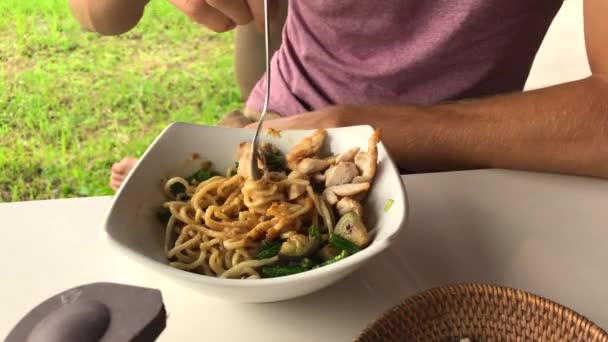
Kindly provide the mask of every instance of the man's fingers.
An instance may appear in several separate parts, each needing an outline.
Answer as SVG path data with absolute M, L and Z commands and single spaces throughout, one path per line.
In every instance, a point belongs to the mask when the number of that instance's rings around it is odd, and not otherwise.
M 247 4 L 248 3 L 252 13 L 254 22 L 255 22 L 256 28 L 259 32 L 264 32 L 264 0 L 247 0 Z M 277 16 L 279 7 L 278 6 L 279 4 L 277 0 L 269 0 L 269 18 L 272 19 Z M 273 30 L 273 28 L 271 25 L 270 29 Z
M 121 184 L 121 182 L 116 182 L 118 181 L 111 180 L 109 184 L 110 188 L 115 191 L 117 191 Z
M 169 0 L 174 6 L 193 20 L 198 23 L 203 25 L 216 32 L 224 32 L 233 29 L 237 24 L 229 17 L 225 15 L 219 10 L 213 7 L 204 0 Z
M 117 173 L 122 172 L 123 168 L 122 163 L 114 163 L 111 168 L 111 170 L 113 173 Z
M 191 18 L 197 22 L 216 32 L 224 32 L 233 29 L 236 25 L 236 23 L 217 9 L 212 7 L 205 1 L 201 9 L 192 15 Z
M 129 172 L 134 166 L 137 162 L 137 159 L 133 157 L 125 157 L 120 161 L 112 165 L 111 170 L 113 174 L 125 174 Z
M 221 12 L 239 25 L 245 25 L 249 23 L 253 20 L 253 16 L 248 4 L 246 0 L 207 0 L 208 4 Z
M 113 181 L 121 182 L 122 180 L 123 182 L 126 177 L 126 175 L 122 174 L 116 174 L 112 173 L 111 177 L 109 178 Z

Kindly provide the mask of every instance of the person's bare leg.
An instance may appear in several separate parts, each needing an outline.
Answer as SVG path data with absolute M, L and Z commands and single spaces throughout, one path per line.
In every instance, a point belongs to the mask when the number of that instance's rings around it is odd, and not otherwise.
M 264 34 L 256 30 L 254 23 L 236 27 L 235 44 L 235 74 L 238 85 L 240 89 L 242 99 L 245 101 L 256 84 L 263 75 L 265 71 L 265 49 Z M 286 0 L 279 1 L 279 14 L 275 20 L 271 22 L 271 54 L 275 52 L 280 46 L 283 27 L 287 16 L 287 8 L 288 4 Z

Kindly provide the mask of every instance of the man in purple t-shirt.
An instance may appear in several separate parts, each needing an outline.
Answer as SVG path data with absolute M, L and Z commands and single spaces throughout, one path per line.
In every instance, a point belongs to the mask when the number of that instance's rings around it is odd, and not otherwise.
M 608 178 L 608 44 L 604 43 L 608 36 L 608 0 L 585 0 L 585 35 L 592 76 L 581 80 L 529 92 L 522 91 L 536 53 L 551 22 L 561 6 L 563 0 L 390 0 L 378 2 L 354 0 L 331 1 L 321 0 L 291 0 L 282 36 L 283 43 L 273 58 L 270 110 L 282 117 L 268 122 L 268 126 L 280 129 L 335 127 L 362 124 L 370 124 L 381 129 L 383 140 L 402 169 L 418 172 L 492 167 L 565 173 Z M 263 12 L 261 0 L 168 0 L 196 21 L 219 33 L 255 21 L 260 27 Z M 84 27 L 107 35 L 125 32 L 136 25 L 148 0 L 70 0 L 73 11 Z M 247 102 L 247 113 L 260 112 L 264 89 L 261 81 L 253 90 Z

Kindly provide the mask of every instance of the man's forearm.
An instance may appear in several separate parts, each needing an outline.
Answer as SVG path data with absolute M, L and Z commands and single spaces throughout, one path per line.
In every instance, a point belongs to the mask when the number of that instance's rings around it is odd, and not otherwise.
M 73 14 L 84 29 L 106 35 L 115 35 L 125 33 L 134 27 L 142 17 L 144 8 L 149 0 L 68 0 Z
M 384 129 L 384 140 L 402 167 L 416 171 L 433 171 L 478 168 L 503 168 L 564 173 L 608 178 L 608 82 L 600 77 L 594 76 L 587 79 L 538 90 L 477 100 L 426 107 L 385 106 L 376 124 Z

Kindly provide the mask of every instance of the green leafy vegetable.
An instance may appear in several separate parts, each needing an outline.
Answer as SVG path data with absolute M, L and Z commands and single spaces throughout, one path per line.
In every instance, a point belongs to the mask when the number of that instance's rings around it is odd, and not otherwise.
M 277 277 L 286 276 L 303 272 L 307 271 L 308 269 L 299 265 L 297 266 L 265 266 L 260 269 L 261 274 L 263 278 L 270 278 Z
M 319 230 L 314 226 L 311 226 L 309 229 L 309 237 L 312 239 L 321 239 L 321 234 Z
M 326 266 L 330 264 L 332 264 L 336 262 L 344 259 L 350 255 L 346 250 L 342 250 L 340 253 L 340 254 L 333 258 L 322 263 L 315 267 L 316 268 Z
M 271 258 L 275 256 L 279 253 L 281 246 L 281 242 L 279 241 L 267 242 L 265 240 L 265 246 L 264 244 L 262 248 L 257 254 L 255 258 L 259 260 L 264 259 Z
M 214 176 L 220 175 L 214 171 L 208 166 L 202 168 L 190 176 L 186 178 L 187 182 L 192 184 L 194 182 L 199 183 L 207 180 Z M 171 193 L 175 196 L 186 192 L 186 188 L 183 184 L 179 183 L 174 183 L 170 188 Z
M 311 269 L 317 265 L 318 263 L 313 260 L 309 258 L 305 258 L 300 262 L 300 266 L 308 270 Z
M 385 205 L 384 208 L 384 212 L 388 212 L 392 206 L 394 202 L 394 200 L 393 199 L 389 199 Z
M 208 167 L 204 168 L 202 168 L 195 173 L 188 177 L 187 180 L 191 184 L 194 180 L 198 183 L 205 181 L 215 176 L 218 176 L 219 174 Z
M 354 254 L 360 251 L 360 248 L 351 242 L 335 234 L 332 234 L 329 239 L 329 243 L 342 250 L 344 250 L 351 254 Z

